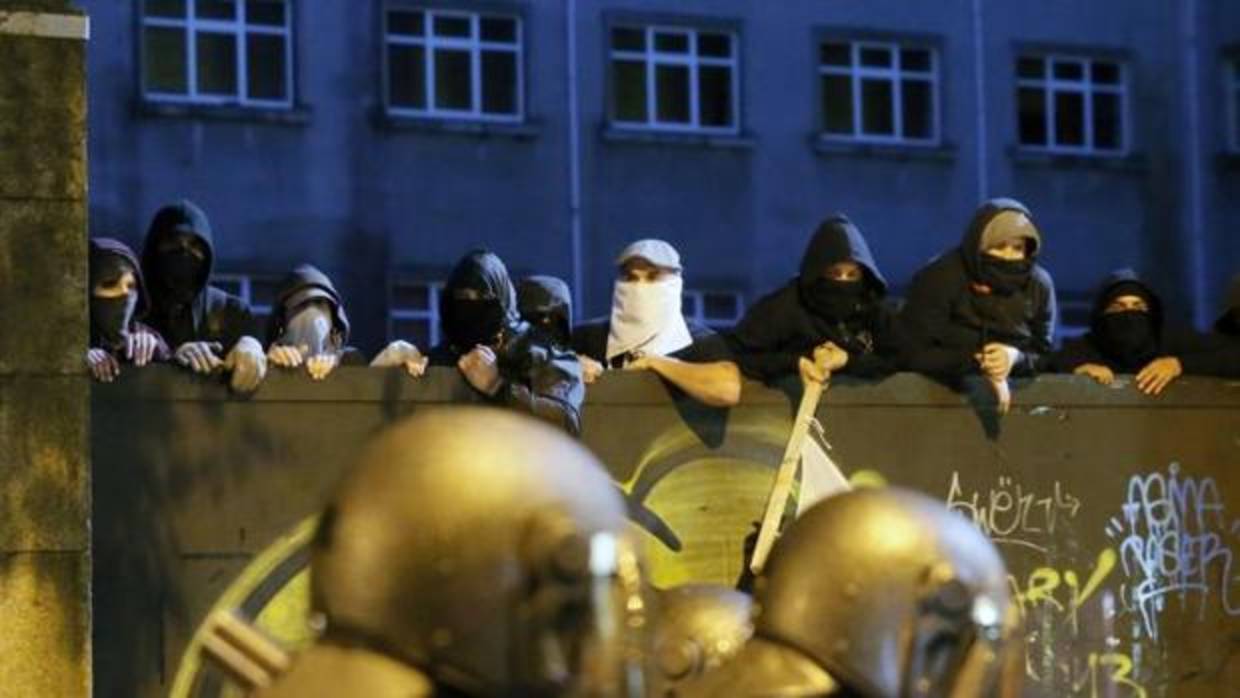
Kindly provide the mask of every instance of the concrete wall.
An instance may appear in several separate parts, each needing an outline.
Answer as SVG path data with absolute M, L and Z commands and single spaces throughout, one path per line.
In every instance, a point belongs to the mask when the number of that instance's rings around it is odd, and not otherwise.
M 89 696 L 91 683 L 91 618 L 90 609 L 88 383 L 81 369 L 86 346 L 86 121 L 84 20 L 70 2 L 0 2 L 0 128 L 0 316 L 6 325 L 0 336 L 0 620 L 0 692 L 13 696 Z

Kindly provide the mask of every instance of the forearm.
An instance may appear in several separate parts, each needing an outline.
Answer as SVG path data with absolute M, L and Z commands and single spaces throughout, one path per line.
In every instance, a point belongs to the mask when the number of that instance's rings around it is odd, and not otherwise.
M 691 363 L 668 357 L 651 357 L 649 361 L 651 369 L 698 401 L 714 407 L 728 407 L 736 404 L 740 401 L 741 389 L 740 371 L 736 364 L 730 361 L 722 361 L 707 363 Z

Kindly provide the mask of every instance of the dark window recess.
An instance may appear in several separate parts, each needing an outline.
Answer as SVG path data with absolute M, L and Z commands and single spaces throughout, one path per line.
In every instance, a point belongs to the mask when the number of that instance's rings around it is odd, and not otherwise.
M 472 100 L 472 79 L 470 63 L 470 55 L 468 51 L 438 49 L 434 52 L 435 82 L 435 105 L 440 109 L 470 111 Z
M 1060 91 L 1055 94 L 1055 142 L 1060 145 L 1081 146 L 1085 145 L 1084 95 L 1078 92 L 1066 92 Z
M 182 94 L 188 92 L 187 66 L 185 29 L 179 28 L 147 26 L 144 31 L 144 61 L 145 89 L 149 92 L 175 93 Z
M 725 67 L 711 66 L 701 66 L 699 70 L 699 112 L 702 125 L 724 127 L 732 123 L 732 97 L 731 70 Z
M 252 99 L 269 100 L 287 100 L 285 81 L 286 70 L 285 61 L 286 52 L 283 36 L 252 33 L 247 35 L 247 79 L 248 97 Z
M 513 114 L 517 112 L 517 85 L 518 81 L 516 53 L 504 51 L 482 51 L 481 57 L 482 109 L 486 113 Z
M 395 106 L 422 109 L 426 107 L 425 52 L 423 46 L 408 46 L 396 45 L 389 47 L 389 84 L 391 104 Z
M 824 127 L 828 133 L 852 134 L 854 130 L 853 113 L 852 79 L 848 76 L 842 75 L 824 75 L 822 82 L 823 111 L 825 120 Z
M 892 67 L 892 52 L 884 48 L 862 48 L 860 52 L 860 58 L 862 66 L 873 67 L 880 67 L 885 68 Z
M 421 348 L 431 346 L 431 320 L 427 318 L 394 318 L 392 322 L 392 340 L 401 339 L 408 341 Z
M 678 33 L 655 32 L 655 47 L 657 51 L 667 53 L 689 53 L 689 38 L 688 34 Z
M 393 291 L 392 306 L 401 308 L 426 310 L 431 307 L 431 298 L 430 289 L 426 284 L 406 283 L 394 285 Z
M 1118 64 L 1100 61 L 1094 61 L 1091 66 L 1091 80 L 1096 84 L 1119 84 L 1121 80 L 1120 77 L 1120 69 Z
M 202 19 L 211 19 L 232 20 L 236 18 L 236 7 L 233 0 L 197 0 L 195 3 L 195 17 Z
M 706 319 L 729 320 L 735 319 L 739 314 L 739 300 L 735 295 L 724 293 L 703 293 L 704 302 L 703 315 Z
M 1037 79 L 1041 79 L 1045 78 L 1046 61 L 1042 58 L 1022 57 L 1017 60 L 1017 76 L 1020 78 Z
M 617 120 L 622 121 L 643 122 L 647 121 L 647 111 L 646 67 L 644 62 L 618 60 L 613 62 L 613 81 L 615 93 L 615 115 Z
M 645 50 L 645 31 L 637 28 L 617 27 L 612 30 L 612 48 L 616 50 L 629 51 L 636 51 L 640 52 Z
M 902 49 L 900 53 L 900 66 L 902 70 L 907 71 L 929 72 L 932 68 L 932 61 L 930 51 L 925 49 Z
M 422 36 L 425 30 L 425 12 L 391 11 L 388 15 L 388 32 L 393 35 Z
M 1060 61 L 1055 61 L 1053 70 L 1055 79 L 1062 80 L 1079 81 L 1084 79 L 1084 70 L 1082 64 L 1078 62 Z
M 442 16 L 434 16 L 433 26 L 435 35 L 442 37 L 447 37 L 468 38 L 472 36 L 472 29 L 470 17 Z
M 862 79 L 862 120 L 863 132 L 869 135 L 893 135 L 895 129 L 892 84 L 889 80 L 876 80 Z
M 701 34 L 698 38 L 698 54 L 702 56 L 713 57 L 731 57 L 731 36 L 724 34 Z
M 934 108 L 931 83 L 920 80 L 903 80 L 902 85 L 902 113 L 904 137 L 915 139 L 927 139 L 932 137 L 933 133 Z
M 820 62 L 824 65 L 846 67 L 851 66 L 851 46 L 846 43 L 824 43 L 820 49 Z
M 510 18 L 492 17 L 483 17 L 480 21 L 480 36 L 481 40 L 490 42 L 515 43 L 516 39 L 516 22 Z
M 197 85 L 199 93 L 222 95 L 235 95 L 237 91 L 237 79 L 236 70 L 237 66 L 236 51 L 237 39 L 235 34 L 198 32 L 196 36 L 197 64 Z
M 1046 104 L 1045 99 L 1046 93 L 1043 89 L 1022 87 L 1018 91 L 1018 100 L 1019 139 L 1022 144 L 1033 145 L 1048 145 Z
M 689 123 L 691 118 L 689 99 L 689 69 L 685 66 L 677 66 L 657 65 L 656 70 L 656 96 L 658 121 L 670 123 Z
M 1118 150 L 1122 145 L 1121 130 L 1120 99 L 1119 95 L 1107 93 L 1094 93 L 1092 96 L 1094 147 L 1102 149 Z
M 151 17 L 178 18 L 186 18 L 187 8 L 185 0 L 147 0 L 144 4 L 145 15 Z

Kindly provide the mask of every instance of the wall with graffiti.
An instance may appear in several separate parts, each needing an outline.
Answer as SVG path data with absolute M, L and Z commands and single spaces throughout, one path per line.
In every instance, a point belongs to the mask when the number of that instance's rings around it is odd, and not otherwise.
M 1017 390 L 1013 413 L 999 420 L 974 393 L 957 394 L 916 376 L 900 375 L 875 385 L 841 383 L 830 387 L 819 410 L 813 445 L 826 450 L 855 486 L 907 485 L 937 496 L 988 534 L 1003 552 L 1025 626 L 1027 695 L 1102 698 L 1240 696 L 1240 486 L 1240 386 L 1212 380 L 1187 379 L 1159 399 L 1145 398 L 1122 382 L 1108 389 L 1067 377 L 1042 378 Z M 173 695 L 228 695 L 217 677 L 196 662 L 193 632 L 213 606 L 237 608 L 291 648 L 304 641 L 306 522 L 359 445 L 383 424 L 416 410 L 439 408 L 469 395 L 450 372 L 415 382 L 401 374 L 348 368 L 321 385 L 275 375 L 253 399 L 233 399 L 219 386 L 156 370 L 96 389 L 93 399 L 96 686 L 102 695 L 156 696 Z M 797 407 L 797 387 L 747 385 L 744 403 L 730 410 L 710 409 L 679 399 L 651 376 L 623 375 L 592 388 L 585 416 L 585 441 L 604 459 L 628 500 L 631 517 L 643 540 L 651 579 L 663 586 L 690 581 L 734 582 L 743 568 L 743 540 L 760 516 Z

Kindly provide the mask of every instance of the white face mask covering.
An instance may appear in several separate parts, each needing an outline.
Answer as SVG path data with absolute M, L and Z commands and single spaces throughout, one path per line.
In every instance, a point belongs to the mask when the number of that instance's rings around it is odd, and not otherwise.
M 625 361 L 640 355 L 661 356 L 673 353 L 692 344 L 692 339 L 682 314 L 682 278 L 676 275 L 669 275 L 655 282 L 619 281 L 615 282 L 606 357 L 610 365 L 613 357 L 630 354 L 634 357 L 624 357 Z

